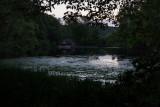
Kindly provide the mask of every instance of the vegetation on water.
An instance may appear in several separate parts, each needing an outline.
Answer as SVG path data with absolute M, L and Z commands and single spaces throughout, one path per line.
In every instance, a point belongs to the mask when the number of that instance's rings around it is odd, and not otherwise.
M 121 107 L 129 106 L 133 106 L 140 107 L 144 106 L 147 107 L 151 107 L 151 106 L 155 107 L 160 105 L 160 83 L 159 76 L 160 78 L 159 66 L 155 66 L 151 68 L 145 68 L 142 63 L 138 63 L 137 66 L 140 66 L 136 70 L 132 70 L 124 73 L 124 74 L 119 75 L 117 82 L 114 84 L 107 83 L 103 86 L 101 82 L 96 82 L 88 79 L 82 80 L 75 77 L 71 77 L 59 76 L 48 75 L 48 71 L 44 70 L 35 72 L 31 69 L 22 69 L 21 66 L 12 66 L 4 64 L 0 64 L 0 87 L 1 85 L 0 92 L 0 106 L 3 107 L 17 106 L 30 107 L 34 106 L 51 107 L 55 106 L 58 107 L 64 107 L 68 106 L 73 107 L 104 107 L 108 106 L 112 107 L 116 107 L 123 106 Z M 148 72 L 150 74 L 147 74 L 144 72 Z M 155 59 L 154 61 L 149 63 L 154 63 Z

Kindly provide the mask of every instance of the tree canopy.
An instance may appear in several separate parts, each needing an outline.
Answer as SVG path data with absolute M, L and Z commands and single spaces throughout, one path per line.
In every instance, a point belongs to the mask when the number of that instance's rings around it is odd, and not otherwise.
M 97 36 L 98 34 L 95 28 L 88 27 L 82 24 L 73 24 L 68 21 L 79 20 L 80 17 L 91 25 L 106 26 L 103 22 L 103 20 L 110 20 L 115 21 L 118 26 L 117 33 L 127 41 L 131 44 L 141 43 L 153 47 L 157 47 L 160 43 L 160 1 L 158 0 L 0 0 L 1 7 L 0 12 L 0 35 L 1 33 L 0 39 L 2 46 L 0 47 L 4 54 L 10 50 L 19 50 L 19 54 L 22 53 L 32 53 L 31 48 L 28 47 L 33 47 L 32 51 L 36 49 L 42 49 L 43 52 L 47 51 L 51 51 L 50 46 L 56 45 L 61 39 L 71 38 L 75 41 L 80 45 L 94 45 L 100 42 L 101 37 Z M 67 26 L 66 25 L 62 25 L 53 17 L 45 14 L 44 11 L 49 11 L 57 5 L 60 5 L 65 3 L 67 8 L 74 10 L 73 12 L 69 11 L 64 14 L 64 18 L 69 22 Z M 120 12 L 116 15 L 114 15 L 114 12 L 117 8 Z M 27 46 L 22 43 L 19 42 L 24 41 L 29 42 Z M 82 16 L 82 11 L 86 11 L 89 13 Z M 22 46 L 24 46 L 26 50 L 21 50 Z M 10 42 L 5 45 L 6 41 Z M 81 40 L 79 39 L 81 36 Z M 46 47 L 43 46 L 46 45 Z
M 28 56 L 47 55 L 51 55 L 55 54 L 57 49 L 57 44 L 58 46 L 59 42 L 65 39 L 72 39 L 75 43 L 76 41 L 76 45 L 81 45 L 98 46 L 101 42 L 101 37 L 97 29 L 86 25 L 86 24 L 70 22 L 69 21 L 68 25 L 62 25 L 55 17 L 48 15 L 44 13 L 39 10 L 35 10 L 35 12 L 38 11 L 39 13 L 34 14 L 34 10 L 32 11 L 27 10 L 23 11 L 23 9 L 19 10 L 20 8 L 17 3 L 18 0 L 13 0 L 11 1 L 7 0 L 4 0 L 0 1 L 0 32 L 0 57 L 4 58 L 5 57 L 11 57 Z M 29 5 L 34 7 L 33 3 Z M 18 1 L 22 4 L 26 2 L 22 2 Z M 27 6 L 25 3 L 23 6 Z
M 103 20 L 114 20 L 115 24 L 119 26 L 119 31 L 121 32 L 117 32 L 123 37 L 126 38 L 128 42 L 132 45 L 132 44 L 136 44 L 138 42 L 142 42 L 142 43 L 152 47 L 158 46 L 159 51 L 160 43 L 160 2 L 159 0 L 59 0 L 53 3 L 58 4 L 67 4 L 67 8 L 69 8 L 75 10 L 75 12 L 66 12 L 63 17 L 67 20 L 71 20 L 80 18 L 81 17 L 85 18 L 85 19 L 89 20 L 91 25 L 97 25 L 104 26 Z M 85 16 L 82 15 L 81 11 L 88 11 L 88 14 Z M 119 11 L 118 15 L 114 15 L 114 12 L 117 8 Z
M 118 20 L 120 24 L 119 28 L 120 28 L 121 35 L 129 39 L 128 40 L 128 41 L 133 44 L 138 41 L 140 41 L 147 44 L 148 46 L 155 45 L 159 44 L 160 42 L 160 28 L 159 30 L 160 22 L 160 1 L 158 0 L 144 0 L 138 1 L 140 0 L 135 0 L 131 2 L 124 2 L 123 5 L 124 5 L 120 10 L 119 14 L 117 16 L 117 20 Z
M 68 11 L 64 14 L 64 18 L 67 20 L 76 20 L 83 17 L 84 18 L 87 20 L 89 20 L 91 25 L 105 25 L 103 22 L 104 19 L 111 20 L 115 19 L 114 18 L 114 11 L 117 7 L 117 0 L 22 0 L 11 0 L 16 4 L 16 8 L 14 8 L 23 14 L 27 14 L 27 15 L 31 13 L 33 14 L 37 14 L 39 12 L 51 11 L 52 8 L 55 8 L 55 4 L 56 5 L 66 4 L 66 8 L 74 10 L 74 12 L 70 11 Z M 82 11 L 86 11 L 88 12 L 87 15 L 82 15 Z

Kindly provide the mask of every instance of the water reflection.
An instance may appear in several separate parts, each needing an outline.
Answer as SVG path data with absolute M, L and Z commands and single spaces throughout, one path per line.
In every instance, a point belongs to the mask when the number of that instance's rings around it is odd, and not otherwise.
M 41 70 L 42 69 L 46 69 L 49 71 L 49 75 L 59 75 L 70 76 L 74 76 L 78 77 L 82 79 L 88 78 L 93 79 L 96 81 L 108 81 L 112 82 L 116 80 L 118 74 L 129 69 L 132 69 L 133 67 L 130 60 L 131 57 L 127 57 L 129 56 L 128 51 L 124 48 L 99 48 L 95 49 L 80 49 L 76 51 L 75 52 L 73 55 L 69 55 L 65 56 L 64 55 L 51 57 L 47 56 L 37 57 L 14 58 L 14 59 L 3 60 L 3 62 L 15 64 L 16 63 L 21 63 L 22 67 L 26 69 L 30 68 L 34 68 L 35 71 L 37 67 Z
M 104 55 L 106 56 L 101 56 L 97 57 L 97 59 L 90 60 L 89 63 L 91 63 L 91 64 L 96 66 L 99 67 L 118 67 L 119 65 L 116 57 L 113 58 L 111 55 Z
M 126 58 L 124 59 L 118 60 L 118 58 L 117 56 L 109 55 L 92 55 L 88 56 L 82 55 L 73 55 L 69 56 L 53 57 L 33 57 L 19 58 L 4 60 L 4 62 L 11 63 L 21 63 L 25 69 L 26 68 L 39 67 L 43 69 L 44 68 L 49 70 L 49 74 L 52 75 L 59 75 L 72 76 L 76 76 L 82 78 L 82 79 L 87 78 L 88 78 L 101 81 L 115 80 L 116 76 L 120 73 L 127 69 L 132 69 L 132 66 L 130 60 Z

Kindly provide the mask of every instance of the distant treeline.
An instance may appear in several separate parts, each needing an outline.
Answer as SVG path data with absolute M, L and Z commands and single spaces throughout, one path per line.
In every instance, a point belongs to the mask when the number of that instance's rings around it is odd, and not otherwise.
M 113 36 L 110 32 L 116 29 L 115 27 L 103 28 L 91 27 L 81 23 L 72 22 L 68 23 L 65 25 L 60 24 L 60 23 L 55 17 L 51 16 L 39 11 L 34 15 L 33 12 L 31 16 L 24 11 L 23 13 L 18 11 L 17 12 L 16 5 L 13 1 L 11 2 L 7 0 L 2 0 L 0 3 L 1 6 L 0 9 L 0 57 L 11 57 L 28 56 L 47 55 L 51 55 L 55 53 L 56 52 L 58 43 L 64 39 L 71 39 L 77 44 L 75 45 L 100 46 L 118 46 L 119 44 L 117 37 Z M 22 8 L 25 8 L 25 4 L 24 7 Z

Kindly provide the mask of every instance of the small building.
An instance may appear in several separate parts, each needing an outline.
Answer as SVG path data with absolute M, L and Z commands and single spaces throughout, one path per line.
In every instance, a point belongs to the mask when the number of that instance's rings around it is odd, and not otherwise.
M 65 54 L 68 53 L 73 52 L 75 48 L 75 43 L 70 39 L 66 39 L 64 40 L 63 40 L 59 43 L 58 48 L 61 52 Z

